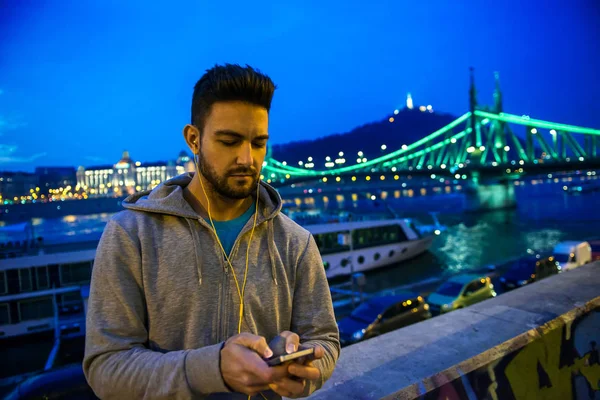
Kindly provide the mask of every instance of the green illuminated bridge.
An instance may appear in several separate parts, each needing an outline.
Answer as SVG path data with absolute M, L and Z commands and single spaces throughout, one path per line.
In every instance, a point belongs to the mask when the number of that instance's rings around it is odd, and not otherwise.
M 369 174 L 386 175 L 433 175 L 451 178 L 466 175 L 473 179 L 488 178 L 497 181 L 513 179 L 525 173 L 538 173 L 556 171 L 566 171 L 600 167 L 600 130 L 546 121 L 502 112 L 502 99 L 496 74 L 496 103 L 492 111 L 486 111 L 477 107 L 473 79 L 471 75 L 471 110 L 444 127 L 413 143 L 377 158 L 357 164 L 323 170 L 293 167 L 267 156 L 263 169 L 263 177 L 277 186 L 310 181 L 335 182 L 346 182 L 372 179 Z M 524 135 L 514 134 L 524 130 Z

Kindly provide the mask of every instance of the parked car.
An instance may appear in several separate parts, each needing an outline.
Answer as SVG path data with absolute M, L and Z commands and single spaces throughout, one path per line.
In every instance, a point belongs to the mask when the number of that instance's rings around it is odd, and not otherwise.
M 576 268 L 589 262 L 592 260 L 592 252 L 590 244 L 586 241 L 565 241 L 556 245 L 553 251 L 553 255 L 563 271 L 567 271 Z
M 496 296 L 496 293 L 489 277 L 471 274 L 460 274 L 449 279 L 437 289 L 434 293 L 430 294 L 427 300 L 433 315 L 444 313 L 457 309 L 465 307 Z
M 502 287 L 505 291 L 520 287 L 558 273 L 560 272 L 561 268 L 558 262 L 552 256 L 548 257 L 542 257 L 539 255 L 534 256 L 528 256 L 515 261 L 509 270 L 499 279 L 501 283 Z
M 343 346 L 355 343 L 430 318 L 429 306 L 422 297 L 412 293 L 401 293 L 403 294 L 376 297 L 366 301 L 356 308 L 349 316 L 342 319 L 338 322 L 338 326 L 340 334 L 340 341 Z

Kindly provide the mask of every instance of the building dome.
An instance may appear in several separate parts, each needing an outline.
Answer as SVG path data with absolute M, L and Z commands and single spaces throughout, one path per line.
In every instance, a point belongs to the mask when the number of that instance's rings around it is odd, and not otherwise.
M 125 150 L 123 153 L 121 160 L 116 164 L 116 167 L 119 168 L 127 168 L 132 165 L 133 165 L 133 161 L 130 157 L 129 152 Z

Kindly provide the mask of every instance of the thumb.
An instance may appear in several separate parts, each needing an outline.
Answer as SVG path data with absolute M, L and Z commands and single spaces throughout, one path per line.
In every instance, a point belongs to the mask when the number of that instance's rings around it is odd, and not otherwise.
M 251 334 L 247 333 L 243 333 L 235 336 L 234 343 L 235 343 L 250 349 L 254 351 L 262 357 L 265 358 L 270 358 L 273 354 L 266 341 L 264 337 Z

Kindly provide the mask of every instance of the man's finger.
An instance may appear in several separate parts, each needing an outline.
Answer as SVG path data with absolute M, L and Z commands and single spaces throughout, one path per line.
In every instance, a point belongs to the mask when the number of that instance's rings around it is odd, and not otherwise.
M 270 377 L 272 382 L 275 381 L 281 380 L 281 379 L 289 377 L 288 366 L 290 364 L 289 362 L 287 363 L 272 367 L 270 367 L 271 376 Z
M 311 366 L 305 365 L 301 365 L 296 363 L 292 363 L 288 368 L 289 373 L 294 376 L 300 378 L 310 380 L 316 380 L 320 378 L 320 372 L 318 368 Z
M 303 350 L 311 348 L 315 347 L 314 348 L 314 352 L 313 354 L 296 359 L 295 362 L 299 364 L 305 364 L 308 362 L 313 360 L 322 358 L 324 355 L 324 350 L 322 346 L 318 345 L 311 346 L 307 345 L 300 345 L 299 350 Z
M 286 342 L 286 350 L 288 354 L 295 352 L 298 349 L 300 341 L 299 336 L 295 333 L 288 331 L 283 331 L 278 335 L 285 338 Z
M 305 386 L 305 381 L 303 380 L 299 381 L 287 378 L 285 378 L 269 385 L 269 388 L 279 395 L 286 397 L 293 397 L 301 395 L 303 393 Z
M 264 337 L 255 335 L 248 333 L 242 333 L 234 337 L 234 343 L 238 344 L 253 350 L 263 358 L 267 358 L 272 357 L 273 353 L 269 347 Z

